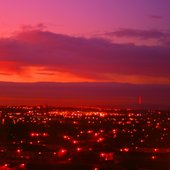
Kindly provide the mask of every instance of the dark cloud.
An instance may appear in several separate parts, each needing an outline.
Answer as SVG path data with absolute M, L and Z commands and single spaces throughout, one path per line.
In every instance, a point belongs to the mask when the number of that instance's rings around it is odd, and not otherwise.
M 142 96 L 144 106 L 145 105 L 151 105 L 156 104 L 164 106 L 170 106 L 170 86 L 166 85 L 137 85 L 118 83 L 14 83 L 0 82 L 0 91 L 1 95 L 0 100 L 0 104 L 36 104 L 49 104 L 80 105 L 78 104 L 93 105 L 102 104 L 119 105 L 123 104 L 128 105 L 133 105 L 137 104 L 138 95 Z
M 145 30 L 129 29 L 122 29 L 120 30 L 106 33 L 105 35 L 110 36 L 125 37 L 133 37 L 143 39 L 160 39 L 158 40 L 169 37 L 170 39 L 170 33 L 165 32 L 157 30 Z
M 82 37 L 75 37 L 53 33 L 52 32 L 39 30 L 26 30 L 15 35 L 11 37 L 7 38 L 0 39 L 0 62 L 7 62 L 14 63 L 16 67 L 13 66 L 13 71 L 17 71 L 21 72 L 23 70 L 28 66 L 39 66 L 44 68 L 50 71 L 68 72 L 82 77 L 86 77 L 95 79 L 100 80 L 108 80 L 112 79 L 107 75 L 117 74 L 128 75 L 136 75 L 169 77 L 170 75 L 170 49 L 166 46 L 137 46 L 130 44 L 119 44 L 113 43 L 104 39 L 96 38 L 87 39 Z M 113 32 L 119 36 L 137 36 L 145 38 L 154 37 L 162 37 L 166 35 L 158 31 L 145 32 L 141 31 L 123 30 L 124 31 Z
M 162 19 L 163 17 L 164 16 L 156 15 L 149 15 L 150 18 L 155 19 Z
M 21 30 L 24 31 L 31 31 L 35 30 L 42 31 L 47 29 L 47 27 L 44 23 L 40 23 L 34 26 L 30 25 L 25 25 L 25 24 L 21 26 Z

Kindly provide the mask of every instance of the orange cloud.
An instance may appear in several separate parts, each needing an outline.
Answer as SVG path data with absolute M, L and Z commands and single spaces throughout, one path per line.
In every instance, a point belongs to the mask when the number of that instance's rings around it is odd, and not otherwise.
M 92 82 L 95 80 L 86 78 L 79 77 L 68 72 L 62 72 L 46 70 L 41 67 L 35 67 L 28 66 L 30 67 L 25 67 L 23 68 L 21 73 L 17 73 L 19 72 L 14 70 L 9 67 L 9 69 L 4 69 L 2 68 L 0 73 L 0 77 L 1 81 L 20 82 Z M 7 62 L 6 64 L 8 64 Z

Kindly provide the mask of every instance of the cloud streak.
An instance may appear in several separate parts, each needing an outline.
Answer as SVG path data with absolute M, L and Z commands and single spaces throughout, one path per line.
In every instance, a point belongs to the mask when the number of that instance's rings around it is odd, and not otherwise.
M 167 36 L 170 37 L 170 34 L 168 33 L 157 30 L 145 30 L 129 29 L 122 29 L 120 30 L 106 33 L 106 35 L 112 36 L 123 37 L 134 37 L 142 39 L 159 39 L 167 37 Z
M 148 30 L 132 29 L 120 29 L 118 30 L 104 33 L 102 36 L 107 38 L 113 40 L 117 41 L 119 39 L 123 39 L 123 41 L 128 42 L 128 41 L 135 44 L 140 45 L 159 46 L 157 45 L 165 46 L 169 46 L 170 36 L 170 32 L 169 30 L 163 31 L 155 29 Z
M 150 18 L 155 19 L 162 19 L 163 17 L 164 16 L 156 15 L 149 15 Z

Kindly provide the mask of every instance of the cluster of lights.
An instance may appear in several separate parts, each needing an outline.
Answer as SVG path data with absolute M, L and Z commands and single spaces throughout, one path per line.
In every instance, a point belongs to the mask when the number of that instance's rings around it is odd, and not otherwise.
M 31 137 L 45 137 L 49 136 L 49 134 L 45 132 L 44 133 L 40 133 L 32 132 L 30 134 Z
M 23 140 L 15 140 L 11 144 L 20 146 L 16 149 L 14 155 L 23 158 L 29 157 L 30 159 L 33 154 L 27 155 L 25 151 L 20 147 L 24 144 L 36 145 L 50 147 L 49 139 L 53 135 L 44 127 L 48 127 L 48 123 L 54 121 L 62 127 L 66 124 L 70 125 L 74 132 L 65 131 L 61 129 L 62 130 L 61 139 L 60 144 L 57 143 L 54 148 L 58 148 L 47 152 L 49 152 L 50 158 L 53 157 L 57 159 L 65 159 L 70 162 L 75 155 L 80 155 L 84 152 L 93 152 L 97 153 L 100 161 L 115 161 L 115 153 L 122 155 L 128 154 L 132 152 L 142 153 L 149 153 L 150 160 L 158 160 L 158 153 L 170 153 L 170 149 L 168 147 L 163 149 L 159 146 L 151 146 L 155 143 L 149 143 L 148 141 L 152 139 L 152 134 L 157 133 L 157 141 L 164 143 L 168 139 L 170 130 L 168 124 L 170 121 L 170 117 L 166 116 L 166 118 L 161 118 L 162 113 L 160 111 L 155 113 L 149 112 L 145 114 L 139 113 L 135 113 L 131 110 L 129 110 L 124 113 L 119 110 L 115 110 L 111 113 L 106 111 L 60 111 L 56 110 L 45 113 L 40 112 L 32 110 L 30 110 L 34 108 L 27 108 L 26 113 L 9 113 L 4 116 L 1 120 L 1 124 L 4 125 L 7 119 L 13 120 L 13 124 L 17 124 L 19 122 L 29 122 L 34 124 L 43 125 L 44 129 L 40 133 L 37 129 L 33 132 L 29 132 L 29 140 L 21 139 Z M 119 143 L 118 146 L 107 152 L 102 152 L 103 147 L 108 145 L 108 141 L 115 144 Z M 41 157 L 47 155 L 47 153 L 40 150 L 36 154 Z M 9 152 L 7 148 L 2 148 L 0 151 L 1 154 Z M 20 164 L 20 168 L 25 167 L 24 163 Z M 121 142 L 126 138 L 127 139 L 122 145 Z M 26 116 L 30 118 L 26 121 Z

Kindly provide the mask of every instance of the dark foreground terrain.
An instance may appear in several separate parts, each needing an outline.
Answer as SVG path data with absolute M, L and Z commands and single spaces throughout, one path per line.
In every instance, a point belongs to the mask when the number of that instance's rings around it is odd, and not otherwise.
M 62 169 L 101 170 L 108 169 L 121 170 L 166 170 L 170 169 L 170 111 L 150 110 L 112 109 L 90 108 L 66 108 L 44 107 L 40 106 L 32 107 L 25 106 L 19 107 L 11 107 L 7 106 L 0 108 L 0 169 L 27 169 L 58 170 Z

